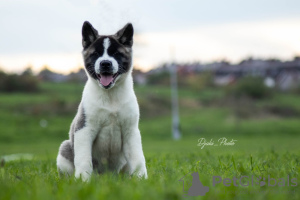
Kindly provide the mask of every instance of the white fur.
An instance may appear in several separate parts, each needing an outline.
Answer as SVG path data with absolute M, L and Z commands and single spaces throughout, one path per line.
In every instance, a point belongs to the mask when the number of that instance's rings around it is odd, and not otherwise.
M 72 163 L 68 160 L 59 154 L 58 153 L 57 161 L 57 165 L 61 171 L 62 172 L 70 176 L 74 173 L 74 167 L 73 163 Z
M 74 156 L 75 174 L 76 179 L 81 177 L 84 181 L 88 181 L 90 176 L 91 175 L 93 171 L 92 160 L 92 153 L 91 155 L 92 144 L 96 134 L 97 134 L 92 128 L 87 126 L 82 129 L 78 131 L 74 134 L 74 152 L 75 158 Z
M 102 56 L 97 59 L 95 63 L 95 72 L 99 74 L 100 74 L 100 67 L 99 67 L 101 62 L 105 60 L 107 60 L 111 62 L 113 67 L 113 74 L 117 73 L 118 69 L 118 62 L 112 57 L 108 55 L 107 50 L 108 49 L 110 45 L 110 41 L 109 38 L 105 38 L 103 41 L 104 52 Z
M 147 178 L 147 172 L 144 155 L 142 149 L 141 136 L 138 128 L 139 116 L 139 109 L 136 97 L 133 88 L 133 82 L 130 69 L 128 73 L 122 74 L 117 81 L 115 86 L 107 90 L 100 87 L 97 81 L 90 77 L 88 73 L 88 80 L 83 91 L 82 104 L 86 118 L 85 123 L 85 127 L 74 134 L 74 152 L 75 156 L 74 161 L 76 178 L 81 177 L 84 181 L 88 181 L 93 170 L 92 163 L 92 158 L 104 159 L 108 159 L 113 162 L 113 168 L 118 172 L 123 169 L 130 174 L 136 173 L 139 177 L 143 177 Z

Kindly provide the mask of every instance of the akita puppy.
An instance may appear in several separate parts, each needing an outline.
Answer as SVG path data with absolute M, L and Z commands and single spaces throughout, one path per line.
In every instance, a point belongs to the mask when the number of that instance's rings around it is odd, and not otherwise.
M 133 34 L 134 32 L 132 24 L 128 23 L 114 35 L 99 35 L 97 30 L 87 21 L 83 23 L 82 32 L 83 57 L 84 61 L 85 69 L 88 79 L 83 91 L 82 98 L 78 111 L 71 125 L 69 133 L 69 140 L 64 141 L 60 146 L 57 161 L 58 171 L 63 174 L 67 174 L 72 175 L 75 171 L 75 177 L 88 182 L 93 171 L 101 173 L 107 170 L 111 170 L 117 172 L 124 171 L 130 174 L 136 174 L 137 176 L 147 178 L 147 171 L 142 147 L 140 131 L 138 127 L 139 119 L 139 109 L 136 96 L 133 89 L 132 68 L 132 56 Z

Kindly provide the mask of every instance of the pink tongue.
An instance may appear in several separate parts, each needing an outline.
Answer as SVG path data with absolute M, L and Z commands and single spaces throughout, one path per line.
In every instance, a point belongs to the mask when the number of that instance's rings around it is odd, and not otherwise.
M 102 74 L 100 81 L 103 86 L 107 86 L 112 82 L 113 78 L 113 76 L 111 75 L 107 76 L 103 76 Z

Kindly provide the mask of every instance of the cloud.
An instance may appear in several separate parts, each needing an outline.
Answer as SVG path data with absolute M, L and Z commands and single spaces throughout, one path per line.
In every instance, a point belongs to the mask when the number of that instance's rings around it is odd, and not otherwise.
M 172 59 L 184 62 L 197 60 L 208 61 L 225 58 L 236 61 L 248 55 L 261 56 L 275 56 L 286 58 L 299 53 L 299 41 L 297 37 L 299 33 L 299 11 L 300 1 L 290 0 L 270 0 L 262 1 L 258 0 L 246 1 L 232 0 L 224 1 L 220 0 L 204 1 L 193 0 L 189 1 L 173 0 L 146 0 L 142 1 L 136 0 L 54 0 L 50 1 L 28 0 L 17 0 L 13 1 L 0 1 L 0 24 L 1 28 L 0 37 L 0 65 L 6 67 L 7 70 L 19 69 L 31 62 L 37 68 L 44 64 L 53 64 L 53 68 L 62 70 L 71 69 L 71 64 L 82 63 L 77 61 L 81 56 L 81 25 L 87 19 L 98 29 L 100 34 L 113 34 L 130 20 L 134 25 L 136 35 L 135 52 L 135 64 L 147 68 Z M 170 47 L 175 47 L 175 58 L 171 58 Z M 64 69 L 60 63 L 70 63 Z M 52 57 L 61 60 L 51 61 Z M 59 55 L 69 55 L 64 57 Z
M 180 62 L 185 62 L 200 61 L 209 62 L 214 60 L 227 59 L 231 61 L 236 62 L 246 57 L 251 56 L 264 58 L 273 57 L 277 57 L 283 59 L 289 59 L 296 55 L 300 55 L 300 40 L 299 42 L 300 27 L 296 25 L 300 24 L 300 18 L 294 19 L 285 19 L 258 21 L 243 23 L 232 23 L 221 25 L 206 26 L 182 31 L 168 32 L 161 32 L 140 34 L 138 41 L 144 45 L 137 46 L 138 50 L 137 57 L 141 60 L 147 61 L 148 66 L 153 66 L 159 63 L 166 62 L 172 59 Z M 175 56 L 172 58 L 171 52 L 171 48 L 175 49 Z
M 285 19 L 258 21 L 243 23 L 233 23 L 218 25 L 207 26 L 179 31 L 161 32 L 157 32 L 138 34 L 135 37 L 134 52 L 134 65 L 146 70 L 156 66 L 159 64 L 173 60 L 180 62 L 191 62 L 195 61 L 208 62 L 224 59 L 238 63 L 242 59 L 251 56 L 262 58 L 266 58 L 275 57 L 283 59 L 290 59 L 294 56 L 300 54 L 300 42 L 298 38 L 300 34 L 300 27 L 296 25 L 300 24 L 300 18 L 294 19 Z M 10 66 L 9 69 L 20 70 L 29 64 L 34 65 L 36 70 L 47 64 L 55 70 L 65 73 L 73 69 L 83 65 L 80 51 L 81 47 L 76 51 L 70 52 L 46 53 L 32 53 L 12 55 L 0 55 L 0 66 Z M 172 55 L 172 50 L 176 51 Z

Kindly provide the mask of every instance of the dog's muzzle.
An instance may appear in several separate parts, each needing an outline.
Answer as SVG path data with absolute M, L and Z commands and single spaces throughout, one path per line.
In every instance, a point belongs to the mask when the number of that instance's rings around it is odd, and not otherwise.
M 114 74 L 113 71 L 113 66 L 111 61 L 107 60 L 104 60 L 100 62 L 99 70 L 100 68 L 100 74 L 97 74 L 98 78 L 99 81 L 102 86 L 107 89 L 108 88 L 112 85 L 119 74 L 117 73 Z
M 107 60 L 104 60 L 100 62 L 100 72 L 103 73 L 112 73 L 113 71 L 112 62 Z

